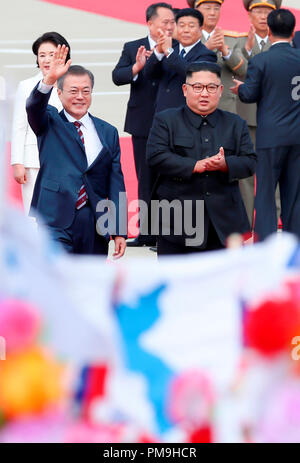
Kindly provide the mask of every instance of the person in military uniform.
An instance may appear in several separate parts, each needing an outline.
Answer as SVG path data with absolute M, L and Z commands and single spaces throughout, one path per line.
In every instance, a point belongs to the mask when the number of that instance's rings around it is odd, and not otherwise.
M 238 46 L 242 54 L 246 61 L 246 67 L 247 69 L 249 59 L 262 52 L 269 50 L 271 44 L 268 37 L 268 28 L 267 19 L 269 14 L 275 9 L 279 9 L 283 0 L 243 0 L 244 7 L 248 12 L 250 23 L 250 29 L 248 33 L 241 36 L 238 40 Z M 241 117 L 247 121 L 249 131 L 255 147 L 256 144 L 256 132 L 257 122 L 256 118 L 257 104 L 248 104 L 242 103 L 238 98 L 237 103 L 237 112 Z M 253 217 L 254 205 L 254 176 L 240 181 L 240 187 L 243 199 L 249 216 Z M 279 190 L 277 187 L 276 198 L 277 210 L 278 218 L 280 214 L 280 201 Z M 240 80 L 244 80 L 245 77 Z
M 222 5 L 225 0 L 187 0 L 188 5 L 199 10 L 202 14 L 204 18 L 201 41 L 209 49 L 216 52 L 218 57 L 218 63 L 222 69 L 222 82 L 224 86 L 224 90 L 220 101 L 219 108 L 230 112 L 237 113 L 237 98 L 229 91 L 232 84 L 232 76 L 245 77 L 247 68 L 247 61 L 243 56 L 239 48 L 237 48 L 237 41 L 240 36 L 239 32 L 228 31 L 224 31 L 217 25 L 219 21 Z

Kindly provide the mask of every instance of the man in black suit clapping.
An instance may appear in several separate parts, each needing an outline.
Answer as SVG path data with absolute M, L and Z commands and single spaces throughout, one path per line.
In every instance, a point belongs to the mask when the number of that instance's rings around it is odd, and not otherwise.
M 149 33 L 147 37 L 133 41 L 125 43 L 121 56 L 112 74 L 113 81 L 117 86 L 130 84 L 130 96 L 128 104 L 124 130 L 132 135 L 135 164 L 138 182 L 138 194 L 139 200 L 143 200 L 148 206 L 153 182 L 150 167 L 146 164 L 146 145 L 154 114 L 154 105 L 156 98 L 158 86 L 158 79 L 154 77 L 151 79 L 145 78 L 144 72 L 144 68 L 146 61 L 151 55 L 157 43 L 161 31 L 171 38 L 174 31 L 175 25 L 175 20 L 174 13 L 170 4 L 161 2 L 150 5 L 146 11 L 146 17 Z M 140 234 L 135 240 L 127 243 L 128 246 L 152 246 L 156 244 L 156 238 Z M 142 226 L 143 219 L 140 215 L 140 226 Z

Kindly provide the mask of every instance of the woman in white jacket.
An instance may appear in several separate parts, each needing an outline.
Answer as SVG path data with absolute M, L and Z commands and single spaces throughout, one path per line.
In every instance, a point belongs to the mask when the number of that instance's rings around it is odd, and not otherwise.
M 65 44 L 70 49 L 69 45 L 65 38 L 56 32 L 47 32 L 40 37 L 33 43 L 32 48 L 33 53 L 37 56 L 37 66 L 40 70 L 39 74 L 31 78 L 21 81 L 18 86 L 15 101 L 13 117 L 11 143 L 11 163 L 13 167 L 13 172 L 15 180 L 22 185 L 22 191 L 24 210 L 25 214 L 28 215 L 32 198 L 35 183 L 39 168 L 39 156 L 36 136 L 30 127 L 27 119 L 26 106 L 26 101 L 33 89 L 48 71 L 50 63 L 53 58 L 57 46 Z M 50 97 L 49 104 L 61 110 L 62 106 L 57 93 L 57 88 L 54 88 Z M 66 59 L 70 59 L 70 51 Z

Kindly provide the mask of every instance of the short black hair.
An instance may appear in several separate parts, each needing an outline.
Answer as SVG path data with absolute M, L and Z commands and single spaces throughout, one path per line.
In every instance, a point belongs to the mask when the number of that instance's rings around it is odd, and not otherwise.
M 290 38 L 295 28 L 296 22 L 295 17 L 293 13 L 287 9 L 280 9 L 274 10 L 269 14 L 267 21 L 270 30 L 275 37 Z
M 68 70 L 63 76 L 58 79 L 57 84 L 58 88 L 63 91 L 64 82 L 65 78 L 69 75 L 88 75 L 91 81 L 91 85 L 93 89 L 94 85 L 94 77 L 93 73 L 82 66 L 78 65 L 72 65 Z
M 211 72 L 215 74 L 221 79 L 222 70 L 220 66 L 216 63 L 211 62 L 207 61 L 196 61 L 198 62 L 193 62 L 187 67 L 186 72 L 186 78 L 192 77 L 193 73 L 202 71 L 206 71 Z
M 161 2 L 152 4 L 147 8 L 146 13 L 146 20 L 147 22 L 155 16 L 157 16 L 158 15 L 157 10 L 159 8 L 165 8 L 170 9 L 173 13 L 173 9 L 171 5 L 167 3 Z
M 180 18 L 184 17 L 191 16 L 197 19 L 198 19 L 200 27 L 202 27 L 204 19 L 202 13 L 196 9 L 192 8 L 184 8 L 179 11 L 176 16 L 176 24 Z
M 69 48 L 66 60 L 67 62 L 70 58 L 70 46 L 66 39 L 60 34 L 56 32 L 46 32 L 41 36 L 37 39 L 34 42 L 32 46 L 32 50 L 35 55 L 38 56 L 38 51 L 40 46 L 44 43 L 49 42 L 53 44 L 57 47 L 59 45 L 64 45 Z M 39 66 L 38 61 L 37 59 L 36 63 L 39 68 Z

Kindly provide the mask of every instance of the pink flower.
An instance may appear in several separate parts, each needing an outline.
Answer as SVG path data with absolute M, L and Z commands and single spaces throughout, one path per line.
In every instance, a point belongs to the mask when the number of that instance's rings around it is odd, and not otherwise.
M 211 381 L 207 375 L 200 371 L 195 370 L 186 372 L 176 378 L 171 385 L 169 397 L 169 413 L 174 422 L 180 422 L 184 427 L 191 428 L 198 427 L 211 421 L 212 410 L 215 400 L 215 396 Z
M 36 308 L 30 304 L 30 303 L 15 299 L 5 299 L 0 301 L 0 336 L 4 338 L 7 352 L 14 351 L 27 348 L 35 342 L 40 326 L 40 317 Z

